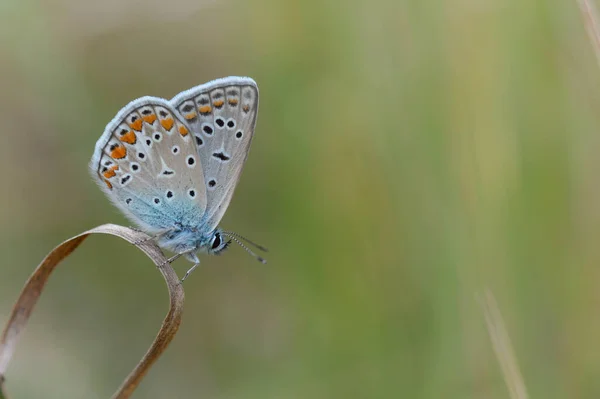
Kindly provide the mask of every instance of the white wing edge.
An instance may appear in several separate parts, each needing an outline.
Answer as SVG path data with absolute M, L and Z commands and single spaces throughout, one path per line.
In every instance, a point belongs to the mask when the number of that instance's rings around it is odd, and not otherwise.
M 219 78 L 186 90 L 178 94 L 170 100 L 171 104 L 176 107 L 182 102 L 194 97 L 203 92 L 211 91 L 214 88 L 231 85 L 238 85 L 242 86 L 247 85 L 254 86 L 258 92 L 258 85 L 251 77 L 229 76 L 230 77 Z

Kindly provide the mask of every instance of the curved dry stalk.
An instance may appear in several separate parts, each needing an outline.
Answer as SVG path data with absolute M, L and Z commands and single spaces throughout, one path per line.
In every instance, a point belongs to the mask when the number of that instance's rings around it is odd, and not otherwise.
M 29 278 L 13 308 L 12 312 L 0 338 L 0 399 L 7 399 L 3 389 L 4 375 L 15 349 L 20 333 L 24 328 L 33 309 L 50 275 L 57 265 L 70 254 L 91 234 L 107 234 L 119 237 L 135 245 L 147 255 L 158 267 L 167 285 L 170 298 L 170 305 L 169 310 L 154 341 L 144 356 L 127 377 L 114 395 L 112 399 L 122 399 L 129 398 L 149 369 L 152 365 L 164 351 L 175 335 L 180 325 L 184 299 L 184 291 L 176 274 L 157 245 L 145 234 L 122 226 L 107 224 L 90 230 L 67 240 L 50 252 Z

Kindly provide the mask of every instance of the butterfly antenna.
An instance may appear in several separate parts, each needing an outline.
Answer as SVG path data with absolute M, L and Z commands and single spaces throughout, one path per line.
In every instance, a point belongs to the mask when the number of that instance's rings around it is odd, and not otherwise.
M 240 235 L 240 234 L 233 232 L 222 232 L 225 234 L 233 238 L 234 237 L 241 239 L 245 241 L 249 244 L 264 252 L 268 252 L 267 248 L 255 243 L 251 241 L 245 237 Z
M 267 262 L 265 259 L 259 256 L 255 253 L 243 243 L 239 240 L 233 235 L 231 233 L 223 232 L 222 234 L 230 238 L 234 241 L 239 245 L 252 256 L 256 258 L 260 263 L 266 264 Z

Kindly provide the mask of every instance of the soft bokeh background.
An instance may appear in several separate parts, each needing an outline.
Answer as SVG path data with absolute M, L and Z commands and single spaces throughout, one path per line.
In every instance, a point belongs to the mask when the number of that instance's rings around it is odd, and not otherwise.
M 384 0 L 362 1 L 188 0 L 156 1 L 3 0 L 0 4 L 0 193 L 0 320 L 3 325 L 26 278 L 45 254 L 62 240 L 107 221 L 129 225 L 89 178 L 86 164 L 106 123 L 131 99 L 147 94 L 169 98 L 187 88 L 224 75 L 251 75 L 260 85 L 261 101 L 256 137 L 242 179 L 222 225 L 270 247 L 267 266 L 260 265 L 235 246 L 222 257 L 202 257 L 203 265 L 186 283 L 186 310 L 179 334 L 133 396 L 137 398 L 503 398 L 509 397 L 476 298 L 487 286 L 493 291 L 504 316 L 529 393 L 536 398 L 600 398 L 600 317 L 600 155 L 600 72 L 582 25 L 576 2 L 537 0 Z M 148 347 L 168 307 L 164 284 L 157 270 L 139 251 L 114 237 L 93 237 L 56 270 L 25 331 L 7 375 L 9 392 L 16 398 L 108 398 Z M 182 274 L 190 264 L 180 260 L 174 266 Z

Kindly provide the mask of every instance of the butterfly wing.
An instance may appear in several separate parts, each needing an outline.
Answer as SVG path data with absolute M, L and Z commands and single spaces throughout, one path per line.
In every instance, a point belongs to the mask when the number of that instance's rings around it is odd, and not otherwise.
M 179 224 L 196 226 L 201 220 L 207 206 L 204 177 L 195 141 L 185 122 L 167 100 L 151 97 L 144 97 L 128 103 L 108 125 L 96 145 L 94 154 L 90 163 L 90 170 L 95 180 L 113 203 L 133 222 L 149 233 L 157 233 L 174 228 Z
M 230 202 L 247 157 L 254 132 L 258 108 L 258 89 L 255 81 L 251 78 L 239 77 L 229 77 L 209 82 L 181 93 L 172 99 L 171 103 L 187 122 L 195 138 L 206 185 L 206 213 L 203 219 L 206 230 L 211 231 L 217 227 Z

